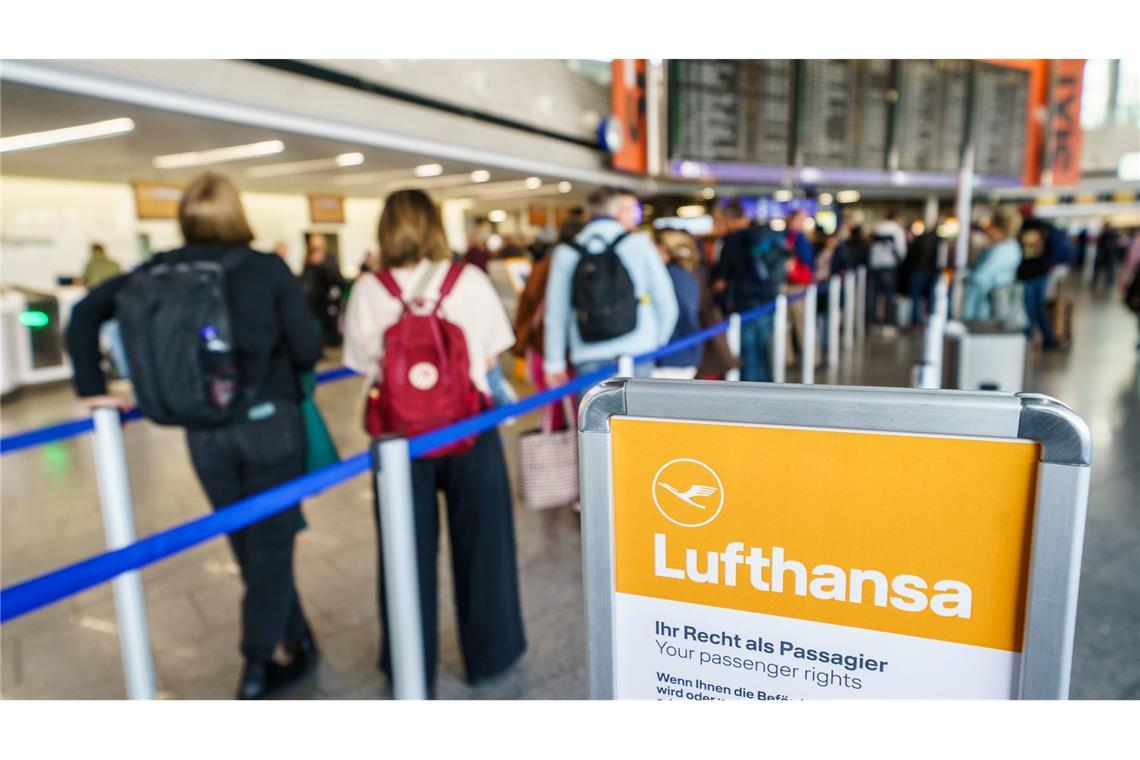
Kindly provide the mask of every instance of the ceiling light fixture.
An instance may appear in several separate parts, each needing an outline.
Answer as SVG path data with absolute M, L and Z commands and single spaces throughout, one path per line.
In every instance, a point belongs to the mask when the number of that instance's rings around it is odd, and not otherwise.
M 542 180 L 538 177 L 530 177 L 525 180 L 525 187 L 532 190 L 540 188 L 542 185 Z
M 491 173 L 487 170 L 482 169 L 471 172 L 470 177 L 471 182 L 476 183 L 483 183 L 489 181 L 491 177 Z
M 833 197 L 831 193 L 824 192 L 818 196 L 818 200 L 819 204 L 824 206 L 829 205 L 834 201 Z
M 440 176 L 443 172 L 443 166 L 438 163 L 430 163 L 416 166 L 413 171 L 414 171 L 415 176 L 422 178 Z
M 856 202 L 860 199 L 861 195 L 858 190 L 852 190 L 844 190 L 836 193 L 835 198 L 840 203 L 852 203 Z
M 684 218 L 698 217 L 707 214 L 705 207 L 701 205 L 685 205 L 687 206 L 682 206 L 677 209 L 677 216 Z
M 321 171 L 360 165 L 364 162 L 365 158 L 361 152 L 341 154 L 331 158 L 309 160 L 257 166 L 250 169 L 246 172 L 247 176 L 255 178 L 263 178 Z
M 47 147 L 54 145 L 106 138 L 134 131 L 135 124 L 132 119 L 124 117 L 51 130 L 16 135 L 0 138 L 0 153 L 12 152 Z
M 508 214 L 503 210 L 498 209 L 488 212 L 488 220 L 494 223 L 500 223 L 506 220 Z
M 702 191 L 701 195 L 704 199 L 709 200 L 713 199 L 715 197 L 716 193 L 715 189 L 711 187 L 705 187 Z
M 173 169 L 250 159 L 283 152 L 285 145 L 280 139 L 207 150 L 157 156 L 152 162 L 155 167 L 161 169 Z
M 792 190 L 783 189 L 775 192 L 773 195 L 774 200 L 778 202 L 786 202 L 791 200 L 793 196 Z
M 560 193 L 567 193 L 571 192 L 572 188 L 572 184 L 568 181 L 563 181 L 558 183 L 557 188 Z

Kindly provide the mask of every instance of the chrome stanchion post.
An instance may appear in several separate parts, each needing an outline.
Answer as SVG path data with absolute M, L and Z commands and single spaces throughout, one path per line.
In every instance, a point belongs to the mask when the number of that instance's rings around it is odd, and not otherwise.
M 106 543 L 108 550 L 116 550 L 132 544 L 136 539 L 128 472 L 119 409 L 107 407 L 93 410 L 94 435 L 92 439 Z M 155 679 L 144 593 L 140 572 L 136 570 L 121 574 L 112 580 L 112 586 L 127 696 L 131 699 L 154 699 L 156 691 Z
M 739 361 L 741 354 L 741 321 L 739 313 L 731 313 L 728 318 L 729 324 L 726 334 L 726 338 L 730 354 Z M 739 381 L 740 377 L 740 368 L 736 367 L 728 370 L 725 375 L 725 379 L 729 381 Z
M 806 289 L 803 304 L 803 318 L 802 333 L 803 337 L 801 382 L 805 384 L 813 384 L 816 360 L 817 289 L 816 284 L 811 284 Z
M 840 327 L 841 285 L 841 279 L 838 274 L 830 277 L 828 289 L 827 348 L 827 363 L 829 370 L 838 367 L 839 359 Z
M 787 297 L 783 293 L 777 296 L 773 322 L 771 354 L 772 368 L 771 373 L 773 383 L 784 383 L 786 376 L 787 317 Z
M 856 315 L 856 276 L 854 272 L 849 270 L 844 277 L 843 298 L 844 302 L 843 329 L 843 346 L 849 350 L 854 344 L 854 331 Z
M 624 377 L 633 378 L 635 365 L 634 358 L 629 355 L 623 355 L 619 357 L 618 362 L 617 377 Z
M 866 335 L 867 291 L 867 268 L 859 265 L 856 269 L 856 277 L 855 300 L 856 305 L 854 321 L 856 336 L 860 341 L 864 340 Z M 888 296 L 886 309 L 890 309 L 891 300 Z
M 393 694 L 396 699 L 423 699 L 427 696 L 422 633 L 422 626 L 410 458 L 407 439 L 393 437 L 380 439 L 371 444 L 372 464 L 377 490 L 386 603 L 385 615 L 390 649 Z

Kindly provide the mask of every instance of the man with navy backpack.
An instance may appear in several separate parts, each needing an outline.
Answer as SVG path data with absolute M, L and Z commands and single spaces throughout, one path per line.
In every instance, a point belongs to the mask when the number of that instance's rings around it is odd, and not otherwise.
M 731 313 L 744 313 L 773 301 L 779 293 L 785 278 L 786 265 L 792 253 L 787 247 L 784 237 L 766 225 L 749 224 L 725 236 L 713 289 L 721 295 L 727 311 Z M 741 321 L 741 379 L 746 381 L 771 382 L 769 355 L 774 313 L 770 310 L 754 318 Z M 729 215 L 742 214 L 737 204 Z
M 634 232 L 641 220 L 640 205 L 634 193 L 612 188 L 601 188 L 590 194 L 587 201 L 591 219 L 573 240 L 555 247 L 546 292 L 546 311 L 544 321 L 544 369 L 548 386 L 566 382 L 568 363 L 577 375 L 589 374 L 624 355 L 633 356 L 656 349 L 669 341 L 677 322 L 678 308 L 672 281 L 655 245 L 646 234 Z M 649 376 L 652 362 L 635 366 L 636 376 Z

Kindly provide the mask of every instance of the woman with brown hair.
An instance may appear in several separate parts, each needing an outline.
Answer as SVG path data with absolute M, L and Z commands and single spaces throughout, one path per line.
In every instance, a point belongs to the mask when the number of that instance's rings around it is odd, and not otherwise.
M 444 492 L 460 643 L 468 680 L 474 684 L 504 672 L 522 655 L 525 645 L 519 598 L 511 496 L 501 441 L 496 428 L 480 434 L 460 452 L 417 458 L 411 464 L 426 680 L 433 689 L 437 658 L 437 560 L 440 528 L 438 492 Z M 361 278 L 354 286 L 346 312 L 344 364 L 362 373 L 369 393 L 393 393 L 393 388 L 375 386 L 378 381 L 406 384 L 430 395 L 439 392 L 441 407 L 445 402 L 439 370 L 418 363 L 407 369 L 407 378 L 395 374 L 397 363 L 386 364 L 385 337 L 389 330 L 412 315 L 434 315 L 462 332 L 471 385 L 488 406 L 488 371 L 514 343 L 514 334 L 490 279 L 479 268 L 454 261 L 445 237 L 438 209 L 422 190 L 394 192 L 385 202 L 379 225 L 380 271 Z M 380 670 L 390 674 L 383 564 L 381 557 L 379 587 L 381 625 Z
M 280 256 L 255 253 L 249 246 L 253 238 L 237 189 L 223 176 L 207 173 L 196 178 L 185 189 L 178 212 L 185 246 L 156 256 L 135 272 L 142 272 L 158 266 L 212 261 L 224 267 L 224 294 L 232 335 L 232 354 L 241 393 L 224 423 L 186 427 L 187 442 L 193 466 L 215 510 L 304 474 L 306 467 L 306 438 L 299 407 L 302 397 L 299 373 L 311 368 L 320 355 L 320 335 L 310 317 L 301 288 Z M 241 650 L 246 660 L 237 695 L 240 699 L 257 699 L 301 675 L 316 659 L 316 647 L 301 608 L 293 574 L 294 537 L 303 524 L 299 503 L 228 535 L 244 583 Z M 108 279 L 74 307 L 67 334 L 76 390 L 88 407 L 125 406 L 127 401 L 108 395 L 99 363 L 99 326 L 116 315 L 116 297 L 135 273 Z M 284 663 L 274 660 L 279 645 L 290 659 Z M 214 325 L 193 324 L 189 330 L 215 330 Z M 133 326 L 120 321 L 125 336 Z

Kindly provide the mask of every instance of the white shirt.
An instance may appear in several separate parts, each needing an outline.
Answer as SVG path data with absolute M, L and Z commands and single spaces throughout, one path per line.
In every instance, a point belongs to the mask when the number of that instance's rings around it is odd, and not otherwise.
M 514 344 L 515 336 L 502 304 L 489 278 L 477 266 L 465 266 L 440 309 L 440 316 L 458 326 L 466 337 L 471 379 L 481 392 L 490 393 L 486 375 L 489 362 Z M 344 364 L 364 375 L 367 389 L 379 376 L 379 362 L 382 357 L 384 332 L 399 320 L 404 307 L 383 286 L 373 273 L 365 273 L 354 284 L 349 298 L 345 320 Z M 440 288 L 448 270 L 447 262 L 429 262 L 423 259 L 414 266 L 390 270 L 406 300 L 429 266 L 436 267 L 423 291 L 424 308 L 416 313 L 429 313 L 439 299 Z
M 897 222 L 885 219 L 873 228 L 872 237 L 881 235 L 894 237 L 895 245 L 895 250 L 897 257 L 886 250 L 878 250 L 872 241 L 870 248 L 869 269 L 896 268 L 907 255 L 907 244 L 906 233 L 902 226 Z

